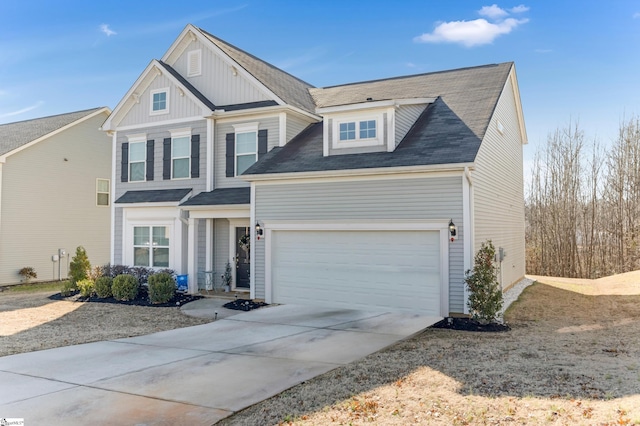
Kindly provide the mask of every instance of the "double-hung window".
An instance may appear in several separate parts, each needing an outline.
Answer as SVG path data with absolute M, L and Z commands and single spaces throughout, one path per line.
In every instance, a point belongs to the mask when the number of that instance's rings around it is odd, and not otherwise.
M 172 134 L 171 152 L 172 172 L 172 179 L 190 178 L 191 162 L 191 141 L 190 135 L 176 134 Z
M 245 172 L 248 168 L 256 162 L 258 158 L 258 123 L 251 123 L 249 124 L 234 126 L 235 130 L 235 174 L 238 176 Z
M 151 105 L 150 114 L 162 114 L 168 112 L 169 96 L 169 88 L 162 88 L 150 92 L 151 99 L 150 100 Z
M 146 141 L 132 142 L 129 143 L 129 181 L 133 182 L 136 181 L 145 181 L 146 148 Z
M 169 268 L 169 228 L 165 226 L 135 226 L 133 229 L 134 242 L 133 240 L 134 262 L 134 266 L 139 266 L 165 268 Z
M 109 206 L 110 183 L 110 179 L 96 179 L 96 202 L 97 206 Z

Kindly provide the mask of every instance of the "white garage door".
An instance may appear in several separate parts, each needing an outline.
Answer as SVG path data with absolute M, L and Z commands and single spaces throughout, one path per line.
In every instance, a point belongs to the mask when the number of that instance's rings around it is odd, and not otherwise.
M 276 303 L 295 303 L 357 309 L 381 309 L 385 310 L 419 312 L 441 317 L 440 242 L 440 231 L 326 231 L 274 230 L 271 237 L 271 271 L 272 301 Z

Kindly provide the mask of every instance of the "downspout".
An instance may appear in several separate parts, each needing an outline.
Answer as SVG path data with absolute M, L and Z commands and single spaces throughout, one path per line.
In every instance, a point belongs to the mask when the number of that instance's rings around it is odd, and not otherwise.
M 473 183 L 469 169 L 466 165 L 464 169 L 463 188 L 463 228 L 465 236 L 463 246 L 463 250 L 464 256 L 463 261 L 465 275 L 473 266 L 474 231 L 473 220 L 474 222 L 473 211 L 474 207 L 473 198 Z M 469 296 L 468 289 L 465 282 L 463 295 L 464 301 L 463 310 L 465 314 L 469 314 L 469 310 L 467 304 Z

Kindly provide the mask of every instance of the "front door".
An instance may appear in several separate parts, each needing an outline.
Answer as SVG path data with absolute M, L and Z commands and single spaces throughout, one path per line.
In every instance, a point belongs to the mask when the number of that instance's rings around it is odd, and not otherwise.
M 250 289 L 250 227 L 236 227 L 236 254 L 235 258 L 236 272 L 236 288 L 241 288 Z

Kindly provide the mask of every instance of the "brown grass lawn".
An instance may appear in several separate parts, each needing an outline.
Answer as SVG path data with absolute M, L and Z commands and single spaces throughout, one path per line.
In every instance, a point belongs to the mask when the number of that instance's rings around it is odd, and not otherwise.
M 513 331 L 495 334 L 429 329 L 411 339 L 295 387 L 223 421 L 223 425 L 314 424 L 356 425 L 360 424 L 499 425 L 640 425 L 640 272 L 590 281 L 535 277 L 538 282 L 526 289 L 505 316 Z

